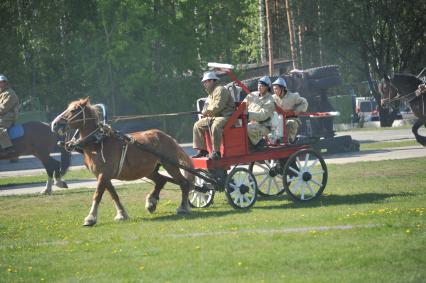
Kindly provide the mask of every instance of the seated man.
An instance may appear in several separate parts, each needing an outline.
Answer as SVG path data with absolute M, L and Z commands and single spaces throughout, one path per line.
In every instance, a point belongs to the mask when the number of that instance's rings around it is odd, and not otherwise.
M 271 82 L 269 77 L 265 76 L 260 78 L 258 84 L 258 91 L 251 93 L 247 95 L 243 102 L 247 102 L 246 103 L 249 124 L 248 122 L 247 128 L 248 136 L 251 144 L 255 146 L 255 149 L 262 149 L 265 145 L 265 141 L 262 136 L 266 136 L 270 131 L 271 123 L 271 119 L 273 115 L 275 107 L 273 98 L 271 92 Z
M 17 120 L 19 105 L 19 100 L 13 89 L 9 86 L 8 81 L 6 76 L 0 74 L 0 144 L 1 148 L 0 157 L 4 157 L 10 154 L 14 153 L 13 146 L 6 130 L 13 125 Z
M 220 147 L 224 126 L 232 114 L 235 110 L 235 103 L 229 91 L 218 83 L 219 77 L 212 71 L 204 73 L 202 81 L 205 89 L 208 94 L 208 97 L 206 103 L 207 107 L 204 108 L 202 112 L 203 117 L 194 124 L 193 131 L 193 147 L 199 150 L 197 154 L 193 156 L 194 158 L 205 157 L 208 155 L 204 138 L 204 133 L 207 128 L 209 130 L 213 148 L 210 158 L 214 160 L 220 159 Z
M 308 103 L 306 99 L 300 96 L 299 93 L 292 93 L 287 90 L 287 86 L 286 81 L 282 78 L 278 78 L 273 84 L 273 89 L 274 93 L 273 97 L 275 101 L 275 103 L 285 111 L 306 112 L 308 107 Z M 295 142 L 299 126 L 301 125 L 301 121 L 298 119 L 287 119 L 286 124 L 287 142 L 291 143 Z

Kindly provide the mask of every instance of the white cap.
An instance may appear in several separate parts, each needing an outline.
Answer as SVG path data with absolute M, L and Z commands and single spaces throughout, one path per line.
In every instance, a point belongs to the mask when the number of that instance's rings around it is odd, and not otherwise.
M 267 85 L 269 87 L 271 87 L 271 82 L 269 77 L 267 76 L 265 76 L 259 79 L 259 83 L 263 83 Z
M 279 78 L 273 82 L 273 85 L 280 85 L 281 87 L 285 87 L 286 89 L 287 85 L 286 82 L 283 78 Z
M 0 75 L 0 81 L 8 81 L 7 77 L 5 75 L 1 74 Z
M 203 82 L 207 80 L 219 80 L 219 79 L 214 71 L 207 71 L 209 72 L 205 72 L 201 81 L 202 82 Z

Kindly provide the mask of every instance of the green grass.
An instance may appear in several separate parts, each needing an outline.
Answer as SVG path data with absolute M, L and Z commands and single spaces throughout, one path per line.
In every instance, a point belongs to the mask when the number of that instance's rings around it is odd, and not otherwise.
M 156 213 L 150 214 L 144 210 L 144 198 L 151 185 L 130 185 L 119 189 L 119 194 L 131 218 L 128 222 L 117 223 L 113 221 L 115 210 L 109 196 L 105 195 L 99 211 L 98 224 L 92 228 L 82 228 L 82 223 L 90 208 L 92 191 L 83 189 L 57 192 L 51 196 L 20 196 L 0 197 L 0 282 L 223 282 L 422 282 L 426 276 L 426 220 L 425 216 L 426 192 L 426 161 L 422 158 L 395 161 L 367 162 L 343 165 L 329 165 L 329 182 L 324 194 L 320 199 L 307 203 L 293 203 L 287 196 L 260 198 L 250 211 L 235 210 L 226 202 L 223 193 L 217 193 L 214 204 L 210 208 L 194 210 L 191 215 L 177 216 L 175 212 L 180 196 L 175 186 L 167 185 Z M 346 230 L 336 229 L 340 226 L 353 227 Z M 324 231 L 318 227 L 330 227 Z M 306 230 L 290 230 L 302 227 Z
M 408 140 L 404 141 L 380 142 L 364 143 L 360 143 L 360 151 L 374 150 L 385 149 L 401 147 L 412 146 L 416 146 L 421 147 L 421 145 L 414 140 Z
M 0 187 L 5 187 L 14 185 L 25 184 L 38 183 L 42 183 L 46 182 L 47 178 L 46 174 L 39 174 L 37 175 L 26 176 L 6 177 L 0 178 Z M 375 150 L 392 148 L 408 146 L 420 146 L 415 140 L 410 140 L 408 141 L 384 142 L 360 143 L 360 151 Z M 95 179 L 94 175 L 86 169 L 80 169 L 76 170 L 69 170 L 62 180 L 78 180 Z

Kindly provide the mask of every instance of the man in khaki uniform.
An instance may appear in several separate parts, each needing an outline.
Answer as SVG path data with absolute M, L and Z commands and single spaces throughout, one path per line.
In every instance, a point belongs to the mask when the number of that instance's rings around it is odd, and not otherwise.
M 9 87 L 8 81 L 6 76 L 0 74 L 0 147 L 1 145 L 0 157 L 9 155 L 14 152 L 13 146 L 7 132 L 7 129 L 12 126 L 15 122 L 17 118 L 19 106 L 19 100 L 13 89 Z
M 219 77 L 212 71 L 204 73 L 202 81 L 205 89 L 208 94 L 208 97 L 204 108 L 201 114 L 205 116 L 195 123 L 193 129 L 193 147 L 199 150 L 197 154 L 193 156 L 194 158 L 205 157 L 208 155 L 204 138 L 204 132 L 209 129 L 212 142 L 213 150 L 210 159 L 216 160 L 220 158 L 220 147 L 224 126 L 232 114 L 235 110 L 235 103 L 229 91 L 224 87 L 218 84 Z
M 308 107 L 308 103 L 306 99 L 300 96 L 299 93 L 292 93 L 287 90 L 287 84 L 283 78 L 278 78 L 273 84 L 273 89 L 274 93 L 273 97 L 275 101 L 275 103 L 285 111 L 306 112 Z M 286 130 L 288 141 L 289 143 L 293 143 L 296 139 L 298 129 L 301 123 L 300 119 L 286 119 Z
M 269 77 L 265 76 L 259 79 L 258 86 L 258 91 L 248 94 L 244 100 L 246 103 L 249 124 L 248 122 L 247 129 L 249 139 L 252 145 L 254 145 L 256 149 L 262 149 L 265 145 L 265 141 L 262 136 L 266 136 L 270 132 L 271 124 L 271 120 L 275 108 L 274 101 L 272 95 L 270 91 L 271 83 Z

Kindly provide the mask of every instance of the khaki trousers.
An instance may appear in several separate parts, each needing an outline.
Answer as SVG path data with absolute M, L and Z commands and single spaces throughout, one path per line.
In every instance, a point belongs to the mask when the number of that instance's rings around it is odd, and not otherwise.
M 286 121 L 286 125 L 287 137 L 289 143 L 293 142 L 296 138 L 298 131 L 299 125 L 299 121 L 298 121 L 294 119 L 289 119 Z
M 2 149 L 4 149 L 12 146 L 12 144 L 7 132 L 7 129 L 13 125 L 13 122 L 11 121 L 2 121 L 0 118 L 0 145 Z
M 205 117 L 195 122 L 193 129 L 193 148 L 201 150 L 206 150 L 206 145 L 204 137 L 204 132 L 209 130 L 208 128 L 210 123 L 212 146 L 213 144 L 213 150 L 220 153 L 220 146 L 222 138 L 223 130 L 224 126 L 229 118 L 221 117 Z
M 263 136 L 267 136 L 269 134 L 270 130 L 269 128 L 263 125 L 256 122 L 249 122 L 247 126 L 247 130 L 249 139 L 252 144 L 255 145 L 261 140 Z

